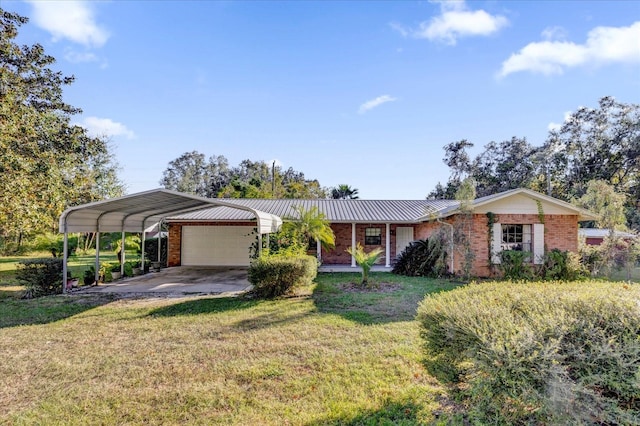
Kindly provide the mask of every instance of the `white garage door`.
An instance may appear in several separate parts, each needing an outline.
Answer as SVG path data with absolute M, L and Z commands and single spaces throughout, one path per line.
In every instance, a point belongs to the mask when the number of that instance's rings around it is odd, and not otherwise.
M 181 263 L 185 266 L 249 266 L 249 250 L 252 243 L 256 240 L 256 236 L 253 232 L 254 228 L 250 226 L 182 226 L 182 234 Z

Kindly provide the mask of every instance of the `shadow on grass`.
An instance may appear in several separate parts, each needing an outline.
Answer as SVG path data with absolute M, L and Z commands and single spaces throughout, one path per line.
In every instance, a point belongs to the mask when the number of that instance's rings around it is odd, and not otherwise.
M 425 424 L 419 415 L 421 407 L 412 401 L 390 401 L 378 410 L 372 410 L 364 411 L 352 417 L 336 418 L 329 418 L 307 423 L 308 426 L 333 425 L 349 426 L 368 425 L 414 425 Z
M 3 299 L 0 309 L 0 328 L 4 328 L 16 326 L 45 324 L 54 322 L 65 319 L 100 306 L 110 303 L 114 299 L 107 295 L 75 296 L 67 296 L 57 295 L 55 296 L 48 296 L 32 299 L 20 299 L 14 297 Z
M 165 317 L 182 316 L 243 310 L 253 308 L 264 302 L 260 300 L 232 297 L 221 297 L 219 298 L 210 298 L 191 300 L 162 307 L 151 311 L 147 316 L 161 316 Z
M 426 295 L 443 291 L 447 291 L 462 285 L 448 280 L 419 277 L 407 277 L 386 273 L 376 272 L 371 274 L 372 288 L 360 290 L 354 288 L 354 283 L 359 283 L 361 278 L 360 274 L 354 273 L 320 273 L 316 279 L 317 284 L 312 295 L 315 305 L 319 312 L 337 314 L 344 318 L 364 325 L 381 324 L 395 322 L 412 321 L 415 317 L 418 305 Z

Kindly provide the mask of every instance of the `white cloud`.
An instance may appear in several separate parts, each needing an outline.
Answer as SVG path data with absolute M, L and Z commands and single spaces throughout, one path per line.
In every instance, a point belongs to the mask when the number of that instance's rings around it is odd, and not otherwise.
M 64 58 L 68 61 L 73 63 L 88 62 L 94 62 L 99 60 L 95 54 L 91 52 L 80 52 L 70 49 L 65 49 Z
M 563 123 L 560 123 L 550 122 L 548 126 L 548 130 L 551 131 L 558 131 L 561 129 L 562 125 L 568 121 L 572 114 L 572 111 L 566 111 L 564 114 L 564 118 Z
M 518 52 L 511 55 L 502 65 L 499 76 L 503 77 L 514 72 L 527 71 L 548 75 L 555 74 L 562 74 L 566 68 L 588 65 L 601 65 L 611 63 L 640 63 L 640 20 L 627 27 L 597 27 L 591 30 L 588 34 L 586 43 L 581 44 L 565 41 L 544 41 L 530 43 Z
M 557 26 L 552 27 L 547 27 L 542 31 L 541 35 L 544 39 L 549 41 L 552 40 L 565 40 L 567 37 L 567 31 L 563 27 Z
M 88 130 L 88 134 L 94 137 L 101 137 L 105 136 L 108 137 L 123 136 L 129 139 L 135 138 L 134 132 L 127 128 L 124 124 L 112 121 L 110 118 L 86 117 L 80 125 Z
M 363 114 L 370 110 L 388 102 L 392 102 L 397 100 L 397 98 L 392 97 L 388 95 L 383 95 L 368 101 L 359 106 L 358 114 Z
M 487 36 L 497 32 L 501 29 L 509 24 L 508 18 L 500 15 L 493 15 L 483 10 L 470 10 L 464 0 L 444 0 L 431 2 L 440 4 L 441 14 L 428 21 L 420 23 L 419 28 L 414 30 L 409 30 L 396 23 L 391 23 L 390 26 L 404 36 L 411 35 L 417 38 L 425 38 L 431 41 L 439 41 L 451 45 L 455 45 L 458 39 L 463 37 L 478 36 Z
M 84 45 L 88 47 L 100 47 L 105 44 L 109 37 L 109 33 L 95 22 L 94 15 L 89 2 L 68 0 L 64 1 L 38 1 L 32 0 L 28 2 L 33 6 L 33 19 L 34 23 L 52 34 L 54 41 L 62 39 L 67 39 L 73 42 Z

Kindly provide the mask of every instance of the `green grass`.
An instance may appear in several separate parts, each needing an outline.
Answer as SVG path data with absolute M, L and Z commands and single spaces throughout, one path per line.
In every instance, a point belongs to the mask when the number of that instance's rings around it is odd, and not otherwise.
M 6 299 L 19 298 L 23 290 L 15 276 L 15 272 L 20 261 L 30 259 L 41 257 L 51 257 L 50 252 L 43 252 L 39 253 L 33 253 L 23 256 L 10 256 L 0 257 L 0 301 Z M 95 254 L 73 256 L 68 259 L 68 268 L 74 278 L 81 278 L 86 270 L 90 267 L 95 265 Z M 115 252 L 106 251 L 100 253 L 100 262 L 117 262 L 117 257 Z M 126 252 L 126 259 L 131 260 L 136 260 L 140 257 L 133 252 Z
M 434 420 L 434 412 L 442 409 L 438 401 L 447 391 L 424 370 L 418 327 L 414 319 L 418 301 L 426 294 L 456 287 L 447 281 L 403 277 L 375 273 L 371 275 L 380 291 L 353 292 L 347 283 L 358 280 L 358 274 L 319 274 L 316 287 L 297 297 L 272 301 L 220 298 L 113 300 L 72 296 L 57 296 L 34 300 L 5 300 L 0 307 L 0 418 L 0 424 L 258 424 L 262 425 L 389 424 L 423 424 Z

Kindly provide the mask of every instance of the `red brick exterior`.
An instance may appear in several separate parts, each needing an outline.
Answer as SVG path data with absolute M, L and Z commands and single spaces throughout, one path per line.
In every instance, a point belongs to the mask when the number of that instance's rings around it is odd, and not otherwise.
M 545 250 L 558 249 L 576 252 L 578 248 L 578 217 L 574 215 L 544 215 L 545 233 Z M 492 272 L 489 266 L 489 240 L 488 217 L 483 214 L 474 214 L 471 233 L 471 246 L 475 256 L 472 269 L 472 275 L 480 277 L 492 276 Z M 330 225 L 334 232 L 336 244 L 332 250 L 328 251 L 322 250 L 322 263 L 330 265 L 351 265 L 351 256 L 345 251 L 351 246 L 352 227 L 350 223 L 335 223 Z M 169 241 L 168 266 L 179 266 L 181 261 L 182 226 L 255 226 L 255 222 L 184 222 L 169 224 Z M 362 244 L 367 251 L 380 247 L 385 255 L 386 243 L 386 224 L 356 224 L 356 241 Z M 417 224 L 390 224 L 390 264 L 396 258 L 396 227 L 414 227 L 414 239 L 426 239 L 435 231 L 444 225 L 437 222 L 426 222 Z M 539 215 L 533 214 L 500 214 L 495 217 L 496 223 L 507 224 L 537 224 L 541 223 Z M 365 228 L 379 228 L 381 232 L 381 245 L 365 245 Z M 455 250 L 454 259 L 454 268 L 457 273 L 462 269 L 462 259 L 463 255 L 459 250 Z M 444 220 L 448 223 L 455 223 L 457 217 L 452 217 Z M 385 264 L 386 259 L 382 258 L 378 263 Z

